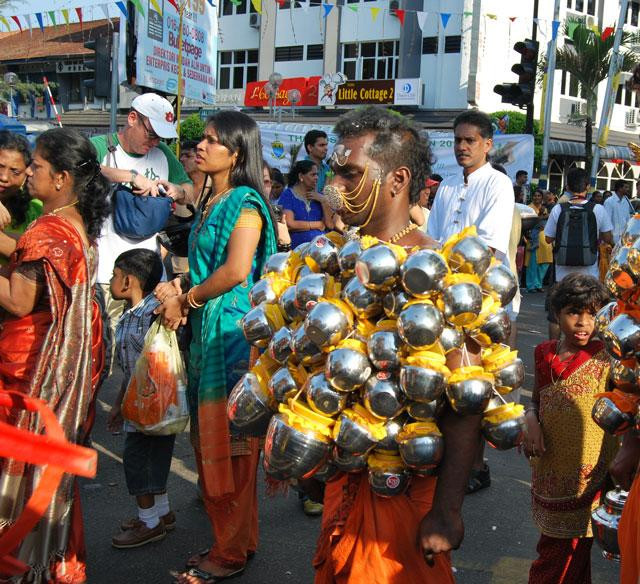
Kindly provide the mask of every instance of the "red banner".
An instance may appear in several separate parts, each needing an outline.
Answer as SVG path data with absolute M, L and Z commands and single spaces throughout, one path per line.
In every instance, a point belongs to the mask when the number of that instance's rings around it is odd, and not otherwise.
M 300 93 L 300 101 L 295 104 L 296 107 L 301 106 L 318 106 L 318 84 L 321 76 L 308 77 L 284 78 L 279 88 L 276 103 L 277 106 L 291 107 L 293 104 L 289 101 L 288 92 L 293 89 L 297 89 Z M 264 86 L 269 81 L 259 81 L 255 82 L 250 82 L 247 86 L 245 93 L 244 105 L 251 107 L 265 107 L 269 106 L 269 97 L 264 90 Z

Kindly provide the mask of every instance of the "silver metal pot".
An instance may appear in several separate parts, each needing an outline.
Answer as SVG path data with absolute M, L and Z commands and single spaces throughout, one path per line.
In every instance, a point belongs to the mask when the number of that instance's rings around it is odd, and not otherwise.
M 388 292 L 384 297 L 382 303 L 385 315 L 389 318 L 395 319 L 399 316 L 400 312 L 411 299 L 403 290 L 395 289 Z
M 633 417 L 621 411 L 615 403 L 607 397 L 599 397 L 596 401 L 592 409 L 592 418 L 596 424 L 606 432 L 612 434 L 619 433 L 629 428 L 633 423 Z
M 447 286 L 442 293 L 442 300 L 444 308 L 444 315 L 447 321 L 457 326 L 463 326 L 470 323 L 477 318 L 482 308 L 482 290 L 478 284 L 467 282 L 463 282 Z
M 608 275 L 615 283 L 618 289 L 622 291 L 627 291 L 635 288 L 638 284 L 638 279 L 628 260 L 628 256 L 630 251 L 630 247 L 622 246 L 611 259 L 609 265 Z
M 446 394 L 453 410 L 460 415 L 479 414 L 484 411 L 493 393 L 493 385 L 490 381 L 480 378 L 472 378 L 448 384 L 446 390 Z
M 347 241 L 338 253 L 338 262 L 340 269 L 343 274 L 351 275 L 354 273 L 356 262 L 362 250 L 359 239 L 353 239 L 348 241 Z
M 272 272 L 279 274 L 283 274 L 287 267 L 287 263 L 291 254 L 290 250 L 286 252 L 279 252 L 271 255 L 266 261 L 263 267 L 262 275 Z
M 289 322 L 302 318 L 304 316 L 302 312 L 298 310 L 295 304 L 296 290 L 296 285 L 291 285 L 281 295 L 279 301 L 279 305 L 284 315 L 286 321 Z
M 371 334 L 367 342 L 367 346 L 370 360 L 375 367 L 380 370 L 386 370 L 397 369 L 400 364 L 398 353 L 403 343 L 395 330 L 379 330 Z
M 253 286 L 249 292 L 249 300 L 252 307 L 255 307 L 264 302 L 266 304 L 272 304 L 278 302 L 278 296 L 274 290 L 272 285 L 273 283 L 271 278 L 267 277 L 257 281 Z
M 334 441 L 336 445 L 345 451 L 355 454 L 365 454 L 377 445 L 378 441 L 367 427 L 353 420 L 343 413 L 339 416 L 337 434 L 334 435 Z
M 400 266 L 397 257 L 390 247 L 384 244 L 379 244 L 362 251 L 356 263 L 355 272 L 359 279 L 366 287 L 375 291 L 388 290 L 396 283 L 400 273 Z
M 488 268 L 483 277 L 480 284 L 483 290 L 491 294 L 500 301 L 503 307 L 507 306 L 514 298 L 518 290 L 518 283 L 516 278 L 509 268 L 501 262 Z
M 227 416 L 233 427 L 243 434 L 257 436 L 263 436 L 274 413 L 269 404 L 269 395 L 261 386 L 256 375 L 251 372 L 246 372 L 233 388 L 227 401 Z
M 365 384 L 363 392 L 363 402 L 366 408 L 374 415 L 383 419 L 395 418 L 403 409 L 405 398 L 401 390 L 396 377 L 385 371 L 383 371 L 371 376 Z
M 403 364 L 400 370 L 400 386 L 407 398 L 412 401 L 427 403 L 437 399 L 443 395 L 447 384 L 446 378 L 442 373 L 432 369 L 407 364 Z
M 438 253 L 432 250 L 424 249 L 420 249 L 409 256 L 402 266 L 400 271 L 402 284 L 406 292 L 418 298 L 425 298 L 435 292 L 439 292 L 442 288 L 444 278 L 449 272 L 449 268 L 444 258 Z
M 311 341 L 305 333 L 304 326 L 299 326 L 293 333 L 291 346 L 293 354 L 297 359 L 305 365 L 311 366 L 321 363 L 325 357 L 321 350 Z
M 293 334 L 290 329 L 286 327 L 283 327 L 274 333 L 268 345 L 267 352 L 271 358 L 281 364 L 285 364 L 292 352 L 291 343 Z
M 371 490 L 378 496 L 385 498 L 389 498 L 404 493 L 408 486 L 410 481 L 410 474 L 400 467 L 384 469 L 380 468 L 369 468 L 368 470 L 368 479 Z
M 404 415 L 397 418 L 388 420 L 385 424 L 386 437 L 379 441 L 376 447 L 376 451 L 392 452 L 397 453 L 398 451 L 398 445 L 396 438 L 403 426 L 406 418 Z
M 345 347 L 339 347 L 328 353 L 325 369 L 325 375 L 331 385 L 337 390 L 344 392 L 351 392 L 361 387 L 371 375 L 371 365 L 366 355 L 363 353 L 354 349 Z
M 339 471 L 350 473 L 356 473 L 364 470 L 367 466 L 367 460 L 368 454 L 354 454 L 338 447 L 333 448 L 333 455 L 332 462 Z
M 329 275 L 312 273 L 302 277 L 301 276 L 296 285 L 295 307 L 305 315 L 318 302 L 320 298 L 326 295 L 329 282 Z
M 479 329 L 470 332 L 469 336 L 483 346 L 487 346 L 491 344 L 504 344 L 508 342 L 512 328 L 512 324 L 506 309 L 500 308 L 496 313 L 490 316 Z
M 339 272 L 338 255 L 339 248 L 328 238 L 324 235 L 318 235 L 311 241 L 306 254 L 305 263 L 311 261 L 312 269 L 317 272 L 327 273 L 334 275 Z
M 489 246 L 476 236 L 469 236 L 463 238 L 453 246 L 449 254 L 448 260 L 450 268 L 456 272 L 462 273 L 475 274 L 482 277 L 490 265 L 493 255 Z
M 423 350 L 428 348 L 437 342 L 444 327 L 444 320 L 442 314 L 433 304 L 427 302 L 411 303 L 403 309 L 400 314 L 397 321 L 398 325 L 398 332 L 402 340 L 415 350 Z
M 377 293 L 367 288 L 354 275 L 346 284 L 342 290 L 341 297 L 349 306 L 357 317 L 367 319 L 378 317 L 382 312 L 382 299 Z
M 445 326 L 440 335 L 439 341 L 445 354 L 447 354 L 453 350 L 462 348 L 465 338 L 463 331 L 454 327 Z
M 415 420 L 420 421 L 435 421 L 440 416 L 444 409 L 447 401 L 443 399 L 439 399 L 428 403 L 422 402 L 415 402 L 411 401 L 406 403 L 406 410 L 409 416 Z
M 304 325 L 306 336 L 317 346 L 322 349 L 337 344 L 340 340 L 344 339 L 350 330 L 351 326 L 347 313 L 334 303 L 326 301 L 319 301 L 308 313 Z
M 634 356 L 640 349 L 640 324 L 631 315 L 624 313 L 620 313 L 614 318 L 604 330 L 602 338 L 606 348 L 611 355 L 617 359 L 626 359 Z
M 490 445 L 499 450 L 507 450 L 515 447 L 521 444 L 524 438 L 524 434 L 526 429 L 526 424 L 524 416 L 501 421 L 498 423 L 493 423 L 483 417 L 481 428 L 483 435 Z
M 254 307 L 242 317 L 241 322 L 243 333 L 247 342 L 259 348 L 266 348 L 275 331 L 275 327 L 268 317 L 264 304 Z
M 319 469 L 313 474 L 313 478 L 326 483 L 330 481 L 334 478 L 340 473 L 340 470 L 334 465 L 332 461 L 328 461 Z
M 307 478 L 311 476 L 325 464 L 331 449 L 329 441 L 320 440 L 316 435 L 310 432 L 304 432 L 287 424 L 284 417 L 279 414 L 272 417 L 266 434 L 264 454 L 264 469 L 268 475 L 279 480 L 286 480 L 290 478 Z
M 508 393 L 522 387 L 525 379 L 525 369 L 523 361 L 517 357 L 514 361 L 497 370 L 492 372 L 495 378 L 495 389 L 501 393 Z
M 330 385 L 325 377 L 324 373 L 320 372 L 309 377 L 304 387 L 305 393 L 309 407 L 316 412 L 328 416 L 334 416 L 341 412 L 345 407 L 347 402 L 347 394 L 339 392 Z
M 597 313 L 595 317 L 594 327 L 596 332 L 599 336 L 603 335 L 604 331 L 611 321 L 619 312 L 617 303 L 616 301 L 612 301 L 601 308 Z
M 592 512 L 591 517 L 594 539 L 603 550 L 603 556 L 607 559 L 618 561 L 620 560 L 620 550 L 618 540 L 618 527 L 628 495 L 627 491 L 616 489 L 606 493 L 603 504 L 602 504 Z
M 299 388 L 293 376 L 287 367 L 282 367 L 274 372 L 268 382 L 268 390 L 273 400 L 278 403 L 286 403 L 287 399 L 295 394 Z
M 614 386 L 624 392 L 631 393 L 637 393 L 639 389 L 638 386 L 636 374 L 637 370 L 625 366 L 619 361 L 612 359 L 611 362 L 610 379 Z
M 627 223 L 625 230 L 622 235 L 620 244 L 625 246 L 629 246 L 633 245 L 636 240 L 640 237 L 640 217 L 632 216 Z
M 434 433 L 413 436 L 406 438 L 402 438 L 402 434 L 398 437 L 400 455 L 406 466 L 412 470 L 420 472 L 428 471 L 437 467 L 442 459 L 444 452 L 444 440 L 441 435 Z

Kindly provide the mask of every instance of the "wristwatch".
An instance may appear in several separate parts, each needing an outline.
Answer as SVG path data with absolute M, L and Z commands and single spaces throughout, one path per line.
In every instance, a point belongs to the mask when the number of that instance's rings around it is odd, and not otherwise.
M 139 174 L 137 170 L 133 169 L 131 169 L 130 172 L 131 177 L 130 184 L 133 186 L 135 182 L 135 180 L 138 175 Z

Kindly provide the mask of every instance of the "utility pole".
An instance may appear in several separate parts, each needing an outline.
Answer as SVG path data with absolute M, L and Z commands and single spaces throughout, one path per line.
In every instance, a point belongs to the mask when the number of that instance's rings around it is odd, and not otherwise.
M 620 54 L 620 47 L 623 29 L 628 8 L 628 0 L 621 0 L 618 22 L 615 32 L 614 43 L 611 56 L 606 89 L 600 121 L 598 129 L 598 136 L 592 161 L 591 172 L 591 184 L 595 186 L 600 158 L 600 147 L 605 147 L 608 139 L 609 126 L 614 103 L 615 94 L 614 89 L 614 80 L 619 70 L 622 58 Z
M 551 118 L 553 101 L 554 79 L 556 59 L 557 33 L 552 38 L 548 45 L 547 60 L 547 76 L 544 106 L 543 150 L 542 155 L 541 168 L 539 184 L 540 188 L 546 190 L 548 186 L 548 167 L 549 149 Z M 555 0 L 553 21 L 558 22 L 560 11 L 560 0 Z
M 113 32 L 111 39 L 112 44 L 111 49 L 111 85 L 110 126 L 110 131 L 113 135 L 117 130 L 117 121 L 118 99 L 119 86 L 118 63 L 119 41 L 119 33 Z
M 526 111 L 526 118 L 525 133 L 533 135 L 534 109 L 534 104 L 533 100 L 527 104 Z M 537 42 L 537 30 L 538 8 L 539 0 L 534 0 L 533 13 L 532 40 Z M 536 75 L 537 73 L 537 66 L 536 68 Z

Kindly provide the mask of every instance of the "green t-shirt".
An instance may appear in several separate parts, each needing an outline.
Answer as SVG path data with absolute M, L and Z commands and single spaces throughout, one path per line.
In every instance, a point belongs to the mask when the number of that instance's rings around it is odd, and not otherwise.
M 113 135 L 113 144 L 116 148 L 115 157 L 115 167 L 129 171 L 133 169 L 152 180 L 161 179 L 179 185 L 192 182 L 186 173 L 182 165 L 171 150 L 165 143 L 161 142 L 144 155 L 133 154 L 125 151 L 120 144 L 117 133 Z M 114 167 L 113 157 L 109 156 L 107 135 L 93 136 L 91 140 L 97 152 L 97 159 L 102 165 Z

